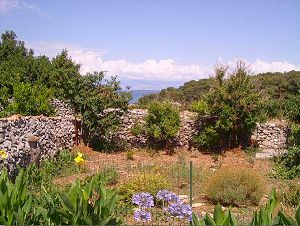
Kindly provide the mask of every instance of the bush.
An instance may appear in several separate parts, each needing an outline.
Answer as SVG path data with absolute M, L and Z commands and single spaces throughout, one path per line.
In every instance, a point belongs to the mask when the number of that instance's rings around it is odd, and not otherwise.
M 155 173 L 139 173 L 129 180 L 121 185 L 118 190 L 119 190 L 119 194 L 123 196 L 123 199 L 128 200 L 126 201 L 131 200 L 131 198 L 134 193 L 141 192 L 148 192 L 153 195 L 155 196 L 158 191 L 163 189 L 167 189 L 171 186 L 169 182 L 165 177 Z
M 131 132 L 134 136 L 138 136 L 142 134 L 144 130 L 143 125 L 141 125 L 141 124 L 137 122 L 137 124 L 136 122 L 132 128 L 131 127 Z
M 288 145 L 289 147 L 294 146 L 300 145 L 300 126 L 298 124 L 292 123 L 290 127 L 290 133 L 288 135 Z
M 38 84 L 33 85 L 29 83 L 19 83 L 14 86 L 14 91 L 13 102 L 8 106 L 8 110 L 13 114 L 21 114 L 26 116 L 29 115 L 50 115 L 54 113 L 54 109 L 50 102 L 53 96 L 51 90 L 41 85 L 36 85 Z
M 278 176 L 279 176 L 286 179 L 292 179 L 300 176 L 300 146 L 295 146 L 288 149 L 287 153 L 284 154 L 277 159 L 276 163 L 274 168 Z
M 261 177 L 256 173 L 247 168 L 233 167 L 229 168 L 225 167 L 227 168 L 222 168 L 215 172 L 209 180 L 207 187 L 207 194 L 210 199 L 214 202 L 219 202 L 228 205 L 235 205 L 254 204 L 258 204 L 263 195 L 264 191 L 264 183 Z
M 166 147 L 176 135 L 179 130 L 180 124 L 180 118 L 179 111 L 168 102 L 159 103 L 157 102 L 153 102 L 155 103 L 151 103 L 148 109 L 148 114 L 146 118 L 146 122 L 147 134 L 161 145 Z
M 284 109 L 285 117 L 288 119 L 293 122 L 300 122 L 300 96 L 298 92 L 298 95 L 290 96 L 285 100 L 284 105 Z
M 300 185 L 295 182 L 290 182 L 285 186 L 283 186 L 278 194 L 281 201 L 281 202 L 294 208 L 299 206 L 300 204 Z
M 257 122 L 263 119 L 262 101 L 259 93 L 253 92 L 254 85 L 250 79 L 250 75 L 245 62 L 239 61 L 236 67 L 232 73 L 227 73 L 228 67 L 224 66 L 217 66 L 215 81 L 218 85 L 211 89 L 196 106 L 200 118 L 203 114 L 208 115 L 206 123 L 200 127 L 201 129 L 196 136 L 195 140 L 201 148 L 222 150 L 220 149 L 229 148 L 244 147 L 249 145 L 251 134 L 256 125 Z M 230 76 L 227 80 L 226 76 Z

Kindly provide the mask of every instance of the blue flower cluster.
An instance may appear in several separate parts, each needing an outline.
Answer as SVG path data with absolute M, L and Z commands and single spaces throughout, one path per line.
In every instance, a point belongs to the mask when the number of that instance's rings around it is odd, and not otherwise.
M 185 218 L 186 217 L 190 219 L 192 215 L 192 210 L 190 206 L 185 204 L 181 202 L 179 203 L 174 203 L 170 204 L 170 205 L 167 209 L 171 216 L 180 218 L 181 219 Z
M 148 207 L 149 208 L 150 208 L 154 206 L 154 200 L 153 196 L 149 193 L 145 192 L 139 192 L 141 193 L 134 194 L 132 198 L 132 202 L 137 205 L 138 205 L 140 209 L 136 210 L 134 213 L 134 219 L 137 221 L 141 221 L 144 223 L 150 221 L 151 221 L 151 217 L 152 217 L 150 212 L 146 211 Z
M 151 213 L 146 211 L 140 210 L 136 210 L 134 213 L 134 219 L 139 222 L 140 221 L 142 221 L 144 223 L 150 221 L 151 221 Z
M 168 204 L 167 205 L 163 210 L 167 212 L 167 214 L 171 216 L 172 217 L 182 219 L 187 218 L 191 221 L 192 214 L 192 210 L 190 206 L 186 204 L 183 203 L 179 197 L 179 196 L 172 192 L 167 190 L 159 190 L 156 196 L 157 201 L 158 200 L 162 200 L 164 204 Z M 139 209 L 134 212 L 134 219 L 137 221 L 141 221 L 144 223 L 150 221 L 152 216 L 150 212 L 149 211 L 150 208 L 154 206 L 154 200 L 153 196 L 149 193 L 145 192 L 139 192 L 141 193 L 134 194 L 132 198 L 132 202 L 140 207 L 139 208 Z
M 170 203 L 175 202 L 179 202 L 181 201 L 179 197 L 174 193 L 170 191 L 166 190 L 161 190 L 157 192 L 156 198 L 159 200 L 163 200 L 165 202 Z
M 149 193 L 145 192 L 139 192 L 141 193 L 134 194 L 132 198 L 132 202 L 140 207 L 149 208 L 154 206 L 154 200 L 153 196 Z

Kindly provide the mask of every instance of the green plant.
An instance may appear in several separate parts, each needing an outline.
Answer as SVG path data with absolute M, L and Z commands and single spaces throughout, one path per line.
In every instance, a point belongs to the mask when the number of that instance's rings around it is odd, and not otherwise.
M 179 130 L 180 124 L 180 118 L 179 111 L 169 103 L 167 102 L 160 103 L 156 102 L 152 102 L 154 103 L 151 103 L 148 109 L 148 114 L 146 118 L 146 122 L 147 134 L 156 141 L 160 143 L 160 145 L 164 146 L 166 147 L 176 135 Z
M 74 152 L 67 150 L 62 150 L 54 158 L 50 160 L 48 159 L 41 162 L 39 166 L 32 164 L 29 166 L 27 170 L 29 175 L 28 179 L 29 181 L 29 186 L 31 190 L 39 190 L 42 185 L 46 187 L 50 186 L 52 183 L 52 179 L 57 176 L 66 176 L 78 171 L 78 169 L 74 161 L 75 156 L 76 157 Z
M 235 70 L 230 74 L 227 73 L 229 67 L 225 66 L 217 66 L 215 71 L 215 82 L 217 85 L 207 93 L 201 101 L 199 113 L 199 117 L 202 117 L 204 112 L 207 115 L 206 120 L 194 140 L 201 148 L 210 149 L 215 149 L 220 150 L 228 147 L 232 148 L 249 145 L 250 141 L 250 134 L 255 127 L 257 122 L 263 120 L 262 100 L 260 94 L 256 92 L 252 92 L 254 85 L 251 80 L 247 65 L 242 61 L 238 61 Z M 228 79 L 225 78 L 229 75 Z
M 229 205 L 244 205 L 248 203 L 253 204 L 258 204 L 264 192 L 264 183 L 262 179 L 259 174 L 255 172 L 248 168 L 238 167 L 225 167 L 216 171 L 208 180 L 206 189 L 208 197 L 214 202 L 218 202 Z
M 293 122 L 300 122 L 300 90 L 297 91 L 299 92 L 295 95 L 289 95 L 285 101 L 284 104 L 284 111 L 286 118 Z
M 294 123 L 293 122 L 290 126 L 290 133 L 288 135 L 288 146 L 290 147 L 300 145 L 300 126 L 298 124 Z
M 6 170 L 2 170 L 0 177 L 0 224 L 5 225 L 13 225 L 17 224 L 24 225 L 26 224 L 30 217 L 31 210 L 32 204 L 32 198 L 28 194 L 28 174 L 24 170 L 20 170 L 19 174 L 17 176 L 13 183 L 9 178 Z
M 232 215 L 231 210 L 232 209 L 228 209 L 227 211 L 222 210 L 222 208 L 220 204 L 218 203 L 219 204 L 214 207 L 213 217 L 206 213 L 203 218 L 199 219 L 195 214 L 193 214 L 192 219 L 192 223 L 194 226 L 207 225 L 218 225 L 222 226 L 229 225 L 231 226 L 238 225 L 238 224 L 234 216 Z
M 276 209 L 278 202 L 277 196 L 274 188 L 273 188 L 270 196 L 268 201 L 265 206 L 258 211 L 255 211 L 254 215 L 251 221 L 250 225 L 299 225 L 300 223 L 300 205 L 296 212 L 295 219 L 287 215 L 281 211 L 277 212 L 277 215 L 276 213 Z
M 107 166 L 109 167 L 106 167 L 96 174 L 93 175 L 87 178 L 85 183 L 87 183 L 93 179 L 93 178 L 97 181 L 101 181 L 103 184 L 111 186 L 112 185 L 114 185 L 118 183 L 119 176 L 117 171 L 116 171 L 115 167 L 111 166 Z
M 134 154 L 133 150 L 128 150 L 126 153 L 126 159 L 129 160 L 134 160 Z
M 83 186 L 81 184 L 78 180 L 72 186 L 67 194 L 59 192 L 58 196 L 60 205 L 57 207 L 53 206 L 51 210 L 57 214 L 48 216 L 56 218 L 52 221 L 56 223 L 57 219 L 62 220 L 58 224 L 85 225 L 113 225 L 120 224 L 121 220 L 117 216 L 117 197 L 115 191 L 106 189 L 101 181 L 97 180 L 97 176 L 89 182 Z M 53 202 L 52 197 L 48 194 L 48 201 Z M 45 209 L 40 210 L 45 213 L 45 217 L 48 218 L 47 213 Z
M 208 115 L 209 111 L 208 112 L 208 107 L 207 102 L 206 102 L 203 100 L 198 100 L 200 101 L 196 101 L 191 104 L 190 110 L 194 112 L 198 113 L 199 116 L 203 116 Z
M 132 128 L 131 127 L 131 132 L 134 136 L 138 136 L 142 134 L 144 130 L 143 126 L 142 124 L 137 122 L 137 124 L 136 122 Z
M 153 195 L 157 195 L 156 194 L 159 190 L 166 189 L 170 188 L 170 184 L 168 180 L 164 176 L 154 173 L 148 172 L 150 173 L 139 173 L 137 174 L 121 185 L 120 185 L 118 189 L 118 193 L 122 196 L 123 196 L 123 200 L 130 200 L 133 194 L 139 192 L 148 192 Z
M 196 134 L 193 138 L 193 143 L 194 141 L 195 145 L 199 147 L 199 148 L 206 149 L 216 148 L 218 145 L 219 134 L 213 126 L 206 126 L 201 132 Z
M 281 186 L 281 188 L 278 195 L 279 197 L 279 199 L 283 204 L 288 205 L 292 207 L 295 207 L 300 206 L 300 185 L 296 182 L 289 181 L 287 185 L 285 186 Z
M 300 176 L 300 146 L 296 146 L 289 148 L 286 153 L 281 156 L 279 156 L 277 160 L 274 168 L 276 172 L 276 174 L 280 177 L 288 179 L 292 179 Z

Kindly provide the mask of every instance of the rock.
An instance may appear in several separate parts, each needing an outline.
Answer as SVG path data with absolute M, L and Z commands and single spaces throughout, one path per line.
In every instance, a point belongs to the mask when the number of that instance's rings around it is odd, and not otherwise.
M 200 207 L 205 205 L 205 203 L 193 203 L 192 206 L 192 208 L 195 208 Z

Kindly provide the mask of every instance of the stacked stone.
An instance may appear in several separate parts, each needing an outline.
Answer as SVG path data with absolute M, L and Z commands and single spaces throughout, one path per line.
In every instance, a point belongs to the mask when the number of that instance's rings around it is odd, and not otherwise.
M 147 116 L 148 112 L 147 110 L 143 109 L 132 109 L 134 110 L 129 110 L 127 114 L 123 116 L 122 121 L 122 123 L 114 137 L 118 143 L 126 144 L 127 145 L 131 147 L 142 147 L 146 146 L 147 142 L 147 136 L 143 133 L 140 134 L 136 136 L 132 133 L 132 128 L 136 125 L 138 124 L 143 125 L 145 124 L 145 117 Z
M 8 154 L 9 158 L 7 159 L 8 165 L 13 168 L 17 165 L 23 166 L 29 163 L 30 157 L 30 147 L 28 142 L 28 138 L 33 135 L 38 138 L 37 143 L 40 151 L 39 155 L 41 160 L 52 157 L 61 149 L 70 148 L 73 146 L 74 129 L 74 119 L 70 117 L 65 118 L 57 117 L 31 116 L 26 117 L 13 117 L 0 119 L 0 149 L 5 150 Z
M 255 131 L 252 136 L 252 140 L 256 143 L 261 151 L 257 154 L 256 158 L 270 158 L 278 155 L 282 153 L 286 148 L 287 144 L 288 130 L 288 126 L 285 124 L 265 123 L 263 124 L 258 124 Z
M 197 120 L 197 114 L 192 112 L 186 111 L 184 111 L 180 113 L 180 128 L 178 134 L 175 139 L 176 141 L 177 139 L 177 148 L 190 149 L 192 145 L 193 134 L 194 136 L 197 132 L 198 124 L 199 124 Z
M 119 128 L 114 137 L 117 143 L 125 143 L 132 147 L 143 147 L 147 145 L 148 138 L 146 134 L 142 133 L 136 136 L 132 133 L 132 129 L 136 124 L 145 125 L 145 118 L 149 111 L 142 109 L 132 109 L 134 110 L 129 110 L 127 114 L 122 118 L 122 124 Z M 173 142 L 174 148 L 180 148 L 189 149 L 191 144 L 193 134 L 196 132 L 198 123 L 197 120 L 197 114 L 188 111 L 184 111 L 180 113 L 180 128 L 178 133 Z
M 70 116 L 74 116 L 74 112 L 70 106 L 64 102 L 58 99 L 53 99 L 52 102 L 52 104 L 56 111 L 56 116 L 65 117 Z

